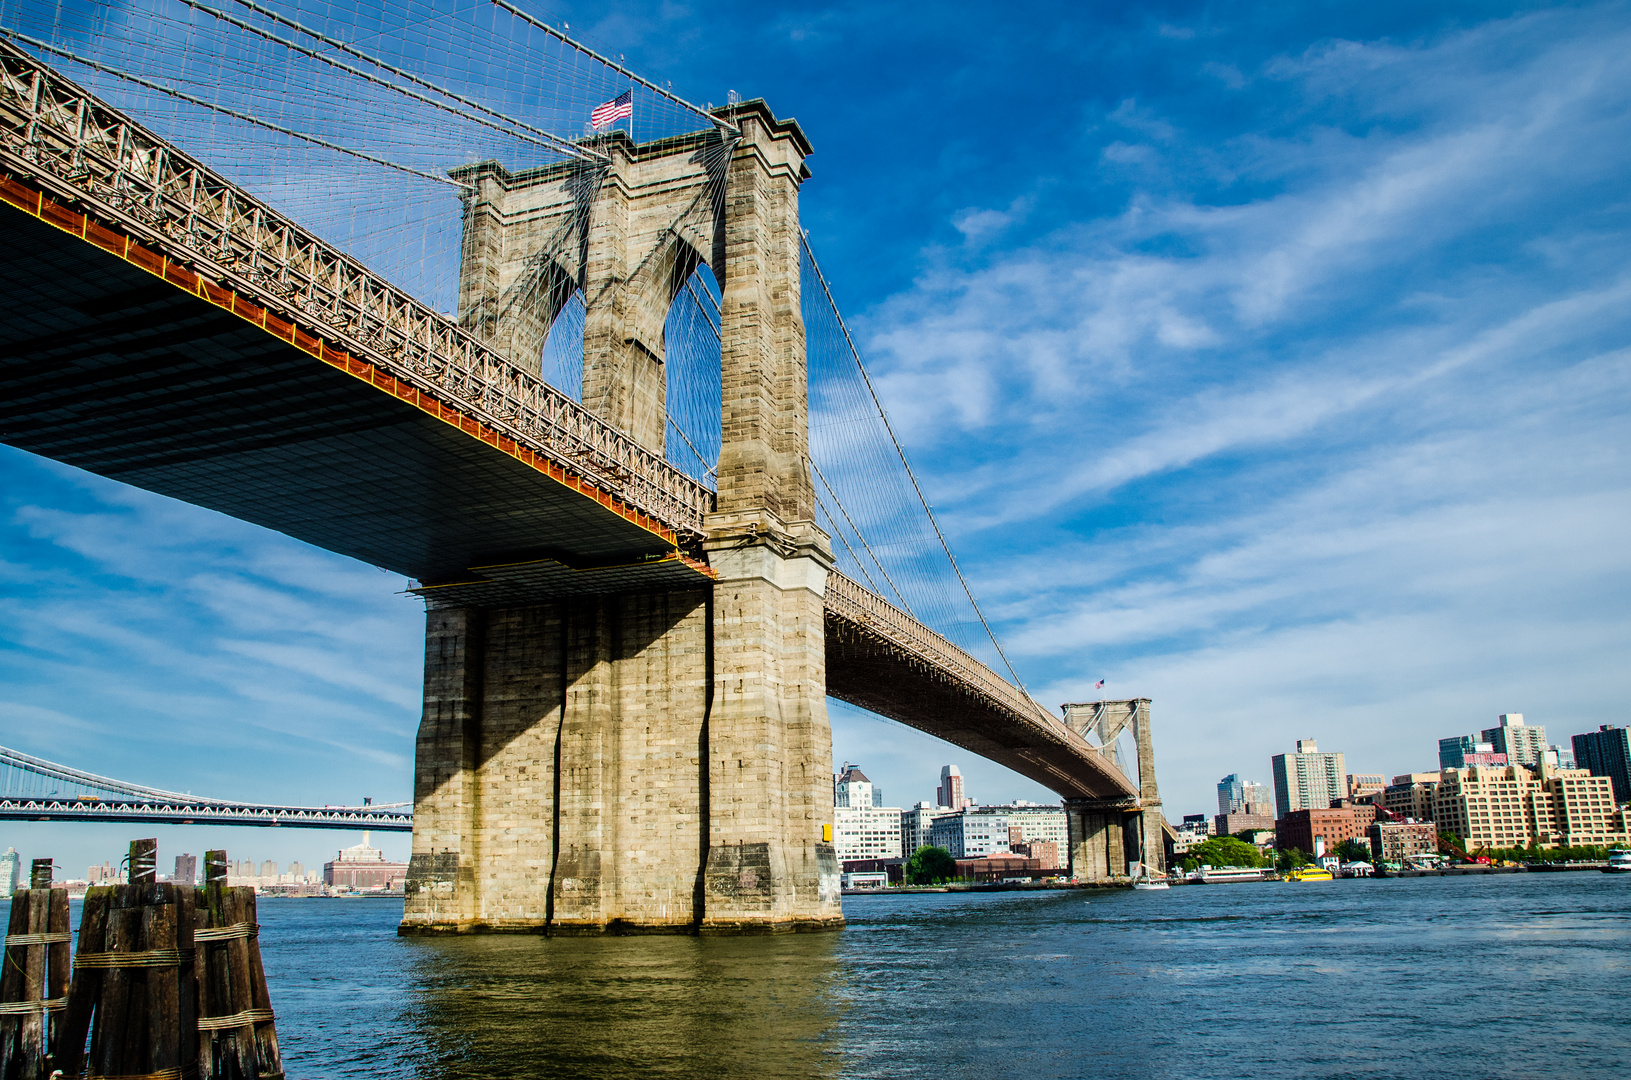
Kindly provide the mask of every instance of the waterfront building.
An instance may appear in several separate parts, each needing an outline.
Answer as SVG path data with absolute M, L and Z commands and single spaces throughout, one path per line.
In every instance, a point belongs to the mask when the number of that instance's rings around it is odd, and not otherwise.
M 1462 837 L 1469 852 L 1485 847 L 1508 848 L 1528 846 L 1532 842 L 1542 847 L 1590 845 L 1604 846 L 1628 842 L 1627 817 L 1616 805 L 1610 780 L 1580 769 L 1552 771 L 1544 766 L 1534 772 L 1519 766 L 1477 767 L 1446 771 L 1435 795 L 1435 822 L 1439 829 Z
M 1010 827 L 1010 851 L 1014 855 L 1030 859 L 1039 864 L 1042 869 L 1055 869 L 1064 868 L 1059 856 L 1059 845 L 1053 841 L 1033 841 L 1013 840 L 1014 827 Z
M 1480 741 L 1490 743 L 1493 753 L 1505 754 L 1507 764 L 1532 767 L 1538 763 L 1547 745 L 1545 726 L 1526 725 L 1522 714 L 1501 714 L 1496 727 L 1481 730 Z
M 1008 819 L 986 807 L 944 814 L 934 818 L 931 824 L 930 844 L 944 849 L 956 859 L 977 858 L 999 853 L 1008 853 Z
M 0 856 L 0 884 L 5 890 L 5 896 L 9 897 L 18 890 L 21 876 L 20 867 L 20 856 L 13 847 L 8 847 L 5 853 Z
M 1294 811 L 1306 809 L 1325 809 L 1348 797 L 1343 753 L 1319 753 L 1315 739 L 1298 740 L 1296 753 L 1276 755 L 1272 758 L 1275 792 L 1276 814 L 1279 819 Z
M 1375 807 L 1370 805 L 1346 803 L 1336 806 L 1295 810 L 1283 816 L 1275 823 L 1276 845 L 1280 850 L 1297 850 L 1316 855 L 1331 853 L 1343 842 L 1350 839 L 1365 840 L 1376 815 Z
M 949 811 L 943 808 L 934 807 L 930 803 L 920 801 L 911 809 L 901 812 L 901 838 L 903 855 L 908 858 L 921 847 L 931 844 L 931 823 L 934 818 Z
M 1387 782 L 1383 774 L 1347 774 L 1349 797 L 1354 799 L 1379 793 L 1387 786 Z
M 837 859 L 842 863 L 850 861 L 898 858 L 903 856 L 902 833 L 902 811 L 898 808 L 879 808 L 866 804 L 834 807 L 834 841 Z
M 1403 863 L 1409 858 L 1417 855 L 1437 853 L 1437 826 L 1431 821 L 1419 821 L 1397 822 L 1378 820 L 1369 826 L 1368 835 L 1373 857 L 1379 863 Z
M 1040 860 L 1010 853 L 995 853 L 988 856 L 955 860 L 959 879 L 980 882 L 998 882 L 1012 878 L 1024 878 L 1033 879 L 1045 876 L 1058 870 L 1057 866 L 1043 865 Z
M 1249 830 L 1274 831 L 1276 827 L 1276 820 L 1272 815 L 1239 812 L 1215 817 L 1215 836 L 1236 836 L 1240 833 Z
M 1587 770 L 1593 775 L 1610 778 L 1615 799 L 1621 803 L 1631 802 L 1631 731 L 1611 725 L 1601 725 L 1598 731 L 1573 736 L 1571 742 L 1576 768 Z
M 1174 852 L 1180 854 L 1187 850 L 1190 846 L 1204 841 L 1213 835 L 1213 823 L 1215 819 L 1205 814 L 1185 815 L 1181 823 L 1174 827 Z
M 958 811 L 965 809 L 967 805 L 963 779 L 957 766 L 947 765 L 942 767 L 940 785 L 936 791 L 936 805 Z
M 1011 830 L 1017 827 L 1020 831 L 1018 839 L 1027 843 L 1050 842 L 1055 843 L 1060 851 L 1068 851 L 1068 821 L 1062 805 L 1054 804 L 1039 804 L 1026 801 L 1018 801 L 1011 804 L 979 807 L 977 813 L 998 815 L 1006 820 Z
M 409 864 L 387 861 L 382 851 L 368 846 L 368 832 L 364 832 L 363 842 L 338 852 L 335 860 L 324 863 L 323 884 L 329 888 L 343 887 L 355 890 L 401 890 L 406 878 Z
M 197 884 L 197 856 L 190 854 L 184 853 L 175 857 L 174 871 L 172 877 L 172 881 L 179 885 L 191 886 Z

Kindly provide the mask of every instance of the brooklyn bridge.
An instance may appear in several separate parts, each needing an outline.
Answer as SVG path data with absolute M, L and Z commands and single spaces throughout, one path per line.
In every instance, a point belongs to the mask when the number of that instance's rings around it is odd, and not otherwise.
M 1060 793 L 1069 813 L 1071 875 L 1087 881 L 1126 876 L 1128 862 L 1164 865 L 1148 701 L 1094 702 L 1051 713 L 1028 696 L 1006 663 L 907 464 L 799 218 L 814 134 L 759 99 L 697 105 L 504 0 L 440 4 L 390 27 L 290 16 L 250 0 L 146 0 L 131 12 L 88 3 L 13 3 L 0 30 L 0 442 L 236 517 L 410 577 L 426 606 L 424 706 L 415 755 L 412 864 L 403 931 L 647 929 L 728 933 L 818 928 L 842 923 L 831 827 L 829 695 L 980 754 Z

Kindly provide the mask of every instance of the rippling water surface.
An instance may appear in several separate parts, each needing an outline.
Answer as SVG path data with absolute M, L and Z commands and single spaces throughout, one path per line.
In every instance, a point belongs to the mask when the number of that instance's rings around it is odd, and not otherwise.
M 1590 872 L 1462 878 L 1188 887 L 1162 892 L 1048 892 L 845 898 L 849 927 L 840 933 L 749 939 L 397 938 L 400 903 L 383 900 L 261 900 L 262 947 L 290 1077 L 1027 1077 L 1570 1077 L 1631 1075 L 1631 879 Z

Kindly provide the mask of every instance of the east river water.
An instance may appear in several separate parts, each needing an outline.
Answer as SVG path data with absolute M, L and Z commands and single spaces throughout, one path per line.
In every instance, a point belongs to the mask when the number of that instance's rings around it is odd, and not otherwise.
M 836 933 L 749 939 L 480 937 L 457 939 L 397 938 L 400 901 L 262 899 L 262 949 L 289 1077 L 744 1077 L 1106 1077 L 1613 1077 L 1631 1073 L 1631 877 L 1576 872 L 1460 878 L 1196 886 L 1160 892 L 1092 891 L 846 897 L 847 929 Z

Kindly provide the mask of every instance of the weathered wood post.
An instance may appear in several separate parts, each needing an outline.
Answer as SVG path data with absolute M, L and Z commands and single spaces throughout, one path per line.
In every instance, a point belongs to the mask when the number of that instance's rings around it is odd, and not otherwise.
M 51 1054 L 52 1014 L 60 1011 L 65 1003 L 69 983 L 68 951 L 70 940 L 67 889 L 52 889 L 53 864 L 51 859 L 33 860 L 29 888 L 17 890 L 13 897 L 4 950 L 3 974 L 0 978 L 0 1078 L 7 1080 L 44 1080 L 53 1067 Z

